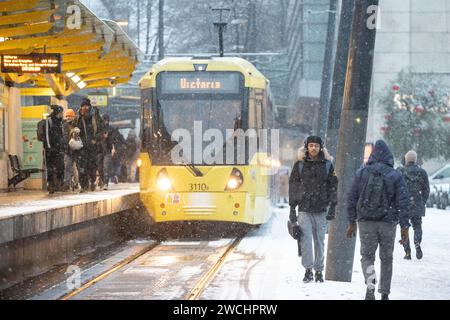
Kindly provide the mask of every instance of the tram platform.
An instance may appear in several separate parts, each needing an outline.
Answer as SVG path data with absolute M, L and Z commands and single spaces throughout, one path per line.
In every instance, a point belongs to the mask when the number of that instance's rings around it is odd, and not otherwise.
M 130 225 L 141 207 L 139 197 L 139 184 L 113 184 L 108 191 L 99 191 L 83 193 L 56 193 L 51 195 L 43 191 L 20 191 L 4 193 L 0 193 L 0 290 L 26 278 L 45 272 L 52 266 L 62 263 L 67 263 L 84 252 L 112 244 L 126 237 Z

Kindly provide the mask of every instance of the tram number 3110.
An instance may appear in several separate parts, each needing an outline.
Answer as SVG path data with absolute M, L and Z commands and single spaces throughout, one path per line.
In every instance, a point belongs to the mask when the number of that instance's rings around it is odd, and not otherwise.
M 189 191 L 208 191 L 209 189 L 209 187 L 204 183 L 190 183 L 189 186 Z

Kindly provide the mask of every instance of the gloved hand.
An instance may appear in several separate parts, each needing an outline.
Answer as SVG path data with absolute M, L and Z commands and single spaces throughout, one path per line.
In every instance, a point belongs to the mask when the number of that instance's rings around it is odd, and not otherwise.
M 328 212 L 326 216 L 326 220 L 330 221 L 335 219 L 335 206 L 333 205 L 329 207 Z
M 347 229 L 346 234 L 347 238 L 351 238 L 357 235 L 356 234 L 357 227 L 356 223 L 353 223 L 349 225 Z
M 289 220 L 293 223 L 296 223 L 297 221 L 297 215 L 295 207 L 291 207 L 290 210 Z
M 409 236 L 409 228 L 405 227 L 407 228 L 401 228 L 401 240 L 398 242 L 402 245 L 406 244 L 408 242 Z

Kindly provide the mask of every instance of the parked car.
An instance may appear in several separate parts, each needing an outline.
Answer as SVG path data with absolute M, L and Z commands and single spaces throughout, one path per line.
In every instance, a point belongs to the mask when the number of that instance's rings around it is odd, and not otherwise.
M 429 176 L 429 179 L 430 185 L 439 184 L 450 184 L 450 164 L 447 164 Z
M 450 191 L 450 164 L 447 164 L 429 176 L 430 188 L 430 196 L 427 203 L 427 207 L 432 207 L 436 206 L 436 208 L 441 209 L 446 209 L 450 204 L 450 199 L 449 195 Z

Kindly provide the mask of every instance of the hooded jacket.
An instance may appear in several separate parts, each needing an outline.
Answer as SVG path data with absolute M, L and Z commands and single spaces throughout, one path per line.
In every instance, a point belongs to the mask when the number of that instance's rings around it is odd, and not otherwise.
M 321 150 L 317 160 L 311 160 L 305 147 L 301 147 L 298 152 L 298 160 L 294 165 L 289 178 L 289 203 L 292 209 L 298 206 L 298 211 L 312 213 L 321 213 L 326 211 L 328 206 L 335 206 L 337 202 L 337 187 L 338 181 L 332 164 L 330 163 L 330 169 L 327 175 L 326 163 L 332 162 L 332 158 L 325 148 Z M 300 163 L 303 163 L 302 173 L 298 172 Z
M 394 164 L 394 157 L 384 141 L 378 140 L 375 145 L 374 149 L 368 160 L 367 165 L 357 171 L 350 190 L 347 201 L 347 211 L 349 223 L 352 224 L 358 221 L 365 220 L 358 216 L 356 208 L 361 191 L 368 181 L 370 170 L 376 171 L 383 174 L 384 178 L 384 186 L 388 201 L 387 208 L 382 208 L 387 211 L 384 217 L 380 221 L 395 223 L 399 222 L 402 228 L 409 226 L 408 217 L 408 213 L 409 201 L 407 188 L 404 180 L 401 174 L 393 168 Z

